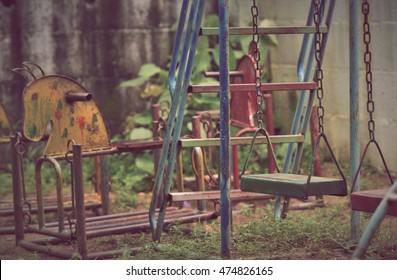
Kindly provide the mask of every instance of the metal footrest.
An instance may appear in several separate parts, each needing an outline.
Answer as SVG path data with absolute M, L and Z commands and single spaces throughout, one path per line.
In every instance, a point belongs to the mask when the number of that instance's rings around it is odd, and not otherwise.
M 101 207 L 101 199 L 100 194 L 97 193 L 85 194 L 85 210 L 93 210 Z M 0 202 L 0 217 L 5 216 L 9 216 L 14 215 L 14 211 L 13 202 L 10 200 L 4 200 Z M 44 205 L 45 205 L 44 209 L 45 213 L 55 212 L 59 209 L 56 204 L 58 199 L 54 196 L 52 197 L 44 197 Z M 32 208 L 30 212 L 32 214 L 37 214 L 37 202 L 35 198 L 29 198 L 27 201 L 29 202 Z M 64 205 L 65 203 L 64 210 L 69 212 L 72 208 L 71 201 L 71 196 L 64 196 Z
M 377 208 L 384 197 L 389 190 L 389 188 L 385 188 L 383 189 L 369 190 L 354 192 L 351 195 L 351 207 L 353 210 L 366 212 L 373 213 Z M 388 215 L 397 216 L 397 200 L 393 196 L 388 199 L 388 206 L 387 213 Z
M 346 182 L 341 179 L 337 179 L 312 176 L 309 184 L 307 183 L 308 175 L 303 175 L 280 173 L 274 173 L 272 174 L 255 174 L 243 175 L 241 178 L 241 190 L 260 193 L 299 198 L 306 198 L 310 196 L 332 195 L 339 196 L 347 196 L 347 189 Z
M 220 199 L 220 191 L 199 191 L 195 192 L 187 192 L 169 193 L 168 200 L 172 202 L 185 201 L 205 200 L 209 200 Z M 252 200 L 269 199 L 274 198 L 274 196 L 266 194 L 253 193 L 249 192 L 243 192 L 240 190 L 229 190 L 230 200 Z

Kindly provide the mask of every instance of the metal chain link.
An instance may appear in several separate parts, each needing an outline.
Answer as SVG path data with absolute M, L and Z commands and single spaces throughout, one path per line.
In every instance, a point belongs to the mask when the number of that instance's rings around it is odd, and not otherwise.
M 259 65 L 260 59 L 259 37 L 258 18 L 258 8 L 255 0 L 253 2 L 251 9 L 252 18 L 253 24 L 252 41 L 255 42 L 255 47 L 253 55 L 255 61 L 256 71 L 255 83 L 256 87 L 256 97 L 257 111 L 256 113 L 258 125 L 259 128 L 263 128 L 263 118 L 264 114 L 262 108 L 264 101 L 263 94 L 261 90 L 262 82 L 261 83 L 262 77 L 262 71 Z
M 314 14 L 314 21 L 316 30 L 315 35 L 315 52 L 316 66 L 315 75 L 317 86 L 317 97 L 319 104 L 317 108 L 319 130 L 319 134 L 324 134 L 324 112 L 325 114 L 324 108 L 322 104 L 322 100 L 324 95 L 323 86 L 323 71 L 321 67 L 321 55 L 322 57 L 321 51 L 322 43 L 320 29 L 320 23 L 321 19 L 320 12 L 320 0 L 313 0 L 313 4 L 315 9 Z
M 370 27 L 368 17 L 369 19 L 369 14 L 370 8 L 369 4 L 367 0 L 363 0 L 362 5 L 362 12 L 364 16 L 363 31 L 363 40 L 365 44 L 364 60 L 366 67 L 366 73 L 367 95 L 367 111 L 369 115 L 368 128 L 369 136 L 370 140 L 375 141 L 375 122 L 373 119 L 373 114 L 375 109 L 375 105 L 373 99 L 372 88 L 372 76 L 371 65 L 372 55 L 369 49 L 371 38 Z

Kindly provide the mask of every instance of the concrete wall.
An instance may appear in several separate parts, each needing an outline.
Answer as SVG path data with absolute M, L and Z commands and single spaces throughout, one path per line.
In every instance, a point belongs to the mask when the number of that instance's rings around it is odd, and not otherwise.
M 69 76 L 78 80 L 90 91 L 95 94 L 112 134 L 118 130 L 126 114 L 144 110 L 150 104 L 142 104 L 139 94 L 128 89 L 121 90 L 116 88 L 120 82 L 135 77 L 142 64 L 151 62 L 164 66 L 167 62 L 172 49 L 173 39 L 171 26 L 178 21 L 181 0 L 0 0 L 0 42 L 1 46 L 0 61 L 0 100 L 7 108 L 13 122 L 17 122 L 21 116 L 20 95 L 25 83 L 21 77 L 10 72 L 12 68 L 20 66 L 22 61 L 29 60 L 39 64 L 47 74 L 55 73 Z
M 397 33 L 397 0 L 383 0 L 381 1 L 371 1 L 370 19 L 372 38 L 371 42 L 373 81 L 373 96 L 375 103 L 376 138 L 382 148 L 389 166 L 393 171 L 397 172 Z M 349 0 L 338 0 L 336 6 L 323 66 L 324 70 L 325 110 L 325 131 L 339 159 L 343 162 L 349 162 L 349 50 Z M 279 46 L 271 50 L 273 77 L 274 82 L 296 81 L 296 65 L 302 39 L 302 35 L 278 35 Z M 266 1 L 258 1 L 261 17 L 271 19 L 281 26 L 305 24 L 310 0 L 268 0 Z M 292 119 L 292 114 L 297 98 L 295 94 L 287 93 L 275 93 L 275 107 L 277 120 L 282 120 L 282 133 L 288 133 Z M 363 57 L 364 52 L 362 34 L 360 34 L 360 93 L 361 151 L 368 140 L 367 126 L 368 116 L 366 110 L 366 99 L 365 68 Z M 238 18 L 234 12 L 234 17 L 239 19 L 240 24 L 246 24 L 251 17 L 248 5 L 244 6 L 241 1 L 233 0 L 230 5 L 238 6 Z M 374 145 L 369 151 L 369 158 L 375 167 L 382 167 Z M 360 9 L 360 26 L 362 26 L 362 18 Z

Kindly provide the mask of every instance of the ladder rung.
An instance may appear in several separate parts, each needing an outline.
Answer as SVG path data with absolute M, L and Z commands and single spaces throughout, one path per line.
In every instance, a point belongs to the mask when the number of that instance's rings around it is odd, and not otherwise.
M 316 31 L 315 26 L 285 26 L 281 27 L 262 27 L 258 28 L 259 33 L 260 35 L 271 34 L 300 34 L 315 33 Z M 229 27 L 229 35 L 252 35 L 252 27 Z M 219 27 L 205 27 L 200 29 L 200 35 L 205 36 L 215 35 L 219 35 Z M 320 26 L 320 33 L 328 33 L 328 26 Z
M 207 138 L 203 139 L 199 138 L 197 139 L 180 139 L 181 146 L 189 148 L 190 147 L 213 147 L 220 146 L 220 142 L 219 138 Z M 304 136 L 301 134 L 296 134 L 294 135 L 273 135 L 269 136 L 272 144 L 291 143 L 300 143 L 304 142 Z M 247 145 L 251 144 L 252 137 L 230 137 L 230 146 L 241 145 Z M 258 136 L 256 139 L 255 144 L 267 144 L 266 136 Z
M 205 71 L 204 73 L 205 77 L 211 77 L 218 78 L 220 74 L 220 72 L 218 71 Z M 244 76 L 244 72 L 242 71 L 229 71 L 229 76 L 231 77 Z
M 169 200 L 173 202 L 183 201 L 206 200 L 220 199 L 220 191 L 199 191 L 195 192 L 185 192 L 169 193 Z M 230 190 L 229 193 L 230 199 L 251 199 L 255 198 L 260 199 L 270 199 L 275 197 L 271 195 L 247 192 L 243 192 L 240 190 Z
M 263 91 L 280 91 L 301 90 L 316 90 L 316 82 L 296 82 L 294 83 L 263 83 L 261 89 Z M 187 92 L 194 93 L 205 93 L 220 92 L 220 85 L 190 85 Z M 256 92 L 256 85 L 252 83 L 250 84 L 230 84 L 229 87 L 230 91 L 235 92 Z

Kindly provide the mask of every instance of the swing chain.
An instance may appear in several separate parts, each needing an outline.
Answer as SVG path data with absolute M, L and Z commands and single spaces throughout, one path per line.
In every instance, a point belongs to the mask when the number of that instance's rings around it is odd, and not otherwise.
M 259 128 L 263 128 L 263 118 L 264 114 L 262 108 L 264 101 L 263 94 L 261 90 L 262 83 L 261 78 L 262 80 L 262 71 L 259 64 L 260 58 L 259 38 L 258 19 L 258 14 L 259 14 L 257 5 L 255 0 L 253 0 L 253 3 L 251 7 L 251 11 L 253 24 L 253 28 L 252 41 L 255 42 L 255 47 L 253 55 L 255 61 L 256 67 L 255 71 L 256 75 L 255 79 L 256 93 L 256 97 L 257 111 L 256 113 L 258 125 Z
M 365 44 L 364 60 L 366 67 L 366 73 L 367 95 L 367 111 L 369 115 L 368 128 L 370 140 L 373 141 L 375 140 L 375 122 L 373 119 L 373 114 L 375 109 L 375 105 L 373 100 L 372 89 L 372 76 L 371 65 L 372 55 L 369 49 L 371 38 L 370 27 L 368 17 L 369 19 L 369 14 L 370 8 L 369 4 L 367 0 L 363 0 L 362 5 L 362 12 L 364 16 L 363 31 L 364 29 L 363 36 L 363 40 Z
M 319 104 L 317 108 L 318 121 L 319 131 L 319 135 L 324 134 L 324 108 L 322 104 L 323 94 L 324 96 L 323 85 L 323 71 L 321 67 L 321 57 L 322 55 L 321 50 L 322 46 L 320 28 L 320 23 L 321 19 L 320 12 L 320 0 L 312 0 L 315 8 L 314 17 L 314 21 L 316 30 L 315 35 L 315 53 L 316 65 L 315 76 L 317 85 L 317 89 L 316 91 Z

